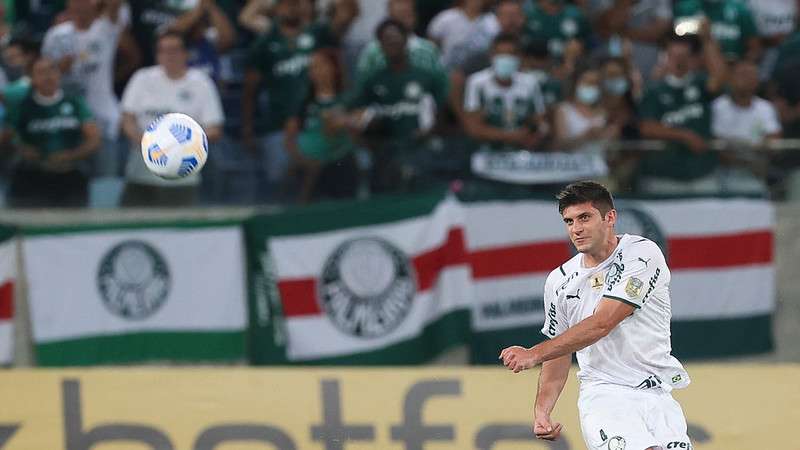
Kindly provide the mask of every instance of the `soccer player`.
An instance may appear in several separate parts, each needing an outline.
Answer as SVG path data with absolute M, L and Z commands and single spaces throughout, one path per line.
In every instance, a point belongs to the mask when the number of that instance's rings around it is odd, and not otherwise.
M 549 417 L 568 377 L 572 352 L 577 352 L 580 388 L 578 405 L 583 436 L 589 449 L 663 450 L 667 448 L 691 448 L 685 419 L 681 407 L 670 395 L 672 389 L 686 387 L 691 380 L 678 360 L 671 356 L 670 329 L 671 312 L 669 290 L 670 273 L 661 250 L 654 242 L 640 236 L 616 234 L 614 228 L 617 218 L 611 195 L 604 186 L 589 180 L 569 184 L 557 197 L 561 215 L 578 254 L 551 272 L 545 283 L 544 303 L 546 319 L 541 332 L 551 339 L 530 348 L 515 346 L 504 349 L 500 355 L 504 365 L 516 373 L 542 364 L 535 404 L 533 431 L 539 439 L 556 440 L 563 427 Z

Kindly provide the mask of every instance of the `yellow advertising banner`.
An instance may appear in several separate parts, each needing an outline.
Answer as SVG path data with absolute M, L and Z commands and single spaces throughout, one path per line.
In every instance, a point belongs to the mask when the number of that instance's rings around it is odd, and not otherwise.
M 0 372 L 0 450 L 254 450 L 275 449 L 322 450 L 485 449 L 502 450 L 527 449 L 584 449 L 576 410 L 577 382 L 572 376 L 553 416 L 565 425 L 562 440 L 552 443 L 534 440 L 529 429 L 538 373 L 533 371 L 515 375 L 500 368 L 274 369 L 225 368 L 136 369 L 117 368 L 85 370 L 11 370 Z M 688 389 L 675 393 L 686 414 L 695 449 L 701 450 L 771 449 L 800 448 L 792 429 L 800 422 L 799 365 L 696 365 L 688 367 L 694 382 Z

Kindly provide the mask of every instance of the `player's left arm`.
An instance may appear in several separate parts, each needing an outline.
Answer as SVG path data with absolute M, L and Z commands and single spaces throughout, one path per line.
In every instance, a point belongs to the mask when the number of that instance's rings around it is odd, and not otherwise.
M 604 297 L 600 301 L 593 314 L 554 338 L 527 349 L 520 347 L 509 347 L 501 353 L 504 365 L 516 373 L 537 366 L 543 362 L 555 359 L 573 353 L 593 344 L 610 333 L 617 325 L 634 312 L 635 308 L 633 305 L 620 301 L 614 298 Z

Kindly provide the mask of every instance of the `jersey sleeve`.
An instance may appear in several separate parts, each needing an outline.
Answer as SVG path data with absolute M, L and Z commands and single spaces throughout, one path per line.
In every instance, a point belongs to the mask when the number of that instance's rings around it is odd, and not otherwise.
M 206 74 L 202 73 L 202 81 L 200 85 L 202 88 L 202 93 L 205 97 L 203 104 L 203 109 L 201 115 L 198 119 L 203 126 L 221 126 L 224 122 L 224 115 L 219 94 L 215 84 Z
M 547 278 L 545 283 L 544 294 L 544 322 L 541 333 L 548 338 L 553 338 L 563 333 L 568 328 L 566 316 L 558 305 L 557 300 L 555 284 L 552 280 L 552 275 Z
M 121 107 L 123 112 L 136 114 L 139 110 L 140 86 L 142 83 L 142 73 L 140 68 L 140 71 L 135 73 L 126 86 L 124 90 L 121 102 Z
M 480 91 L 480 83 L 478 82 L 477 75 L 473 75 L 468 78 L 464 99 L 464 110 L 467 112 L 475 112 L 481 110 Z
M 641 241 L 631 243 L 628 247 L 617 253 L 614 261 L 607 271 L 603 291 L 603 297 L 621 301 L 639 309 L 644 305 L 652 292 L 659 277 L 667 275 L 661 272 L 666 270 L 663 255 L 657 245 L 650 241 L 641 237 Z

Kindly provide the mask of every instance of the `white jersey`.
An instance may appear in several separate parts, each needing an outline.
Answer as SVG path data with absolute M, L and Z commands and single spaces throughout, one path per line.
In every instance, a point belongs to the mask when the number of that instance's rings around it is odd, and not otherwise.
M 225 120 L 219 95 L 215 85 L 208 75 L 197 69 L 189 68 L 183 78 L 176 80 L 170 79 L 159 65 L 140 69 L 133 75 L 124 92 L 122 102 L 122 110 L 135 116 L 140 129 L 144 130 L 150 122 L 161 115 L 173 112 L 184 113 L 195 119 L 202 127 L 221 126 Z M 145 167 L 139 147 L 140 142 L 132 142 L 125 175 L 128 180 L 139 184 L 163 186 L 197 185 L 200 181 L 199 171 L 179 180 L 165 180 L 154 175 Z
M 129 22 L 129 11 L 123 7 L 115 23 L 105 16 L 95 19 L 88 29 L 79 31 L 71 21 L 59 24 L 49 29 L 45 36 L 42 47 L 42 54 L 57 60 L 70 55 L 74 58 L 69 72 L 64 75 L 64 89 L 73 94 L 83 97 L 108 138 L 115 140 L 118 134 L 120 114 L 119 103 L 114 91 L 114 62 L 120 35 Z
M 579 368 L 578 377 L 583 386 L 610 384 L 642 389 L 659 388 L 667 390 L 686 387 L 690 381 L 688 375 L 678 360 L 671 355 L 670 327 L 671 307 L 669 292 L 670 273 L 661 250 L 654 242 L 640 236 L 624 234 L 610 257 L 596 267 L 588 268 L 582 266 L 583 254 L 578 254 L 552 272 L 546 280 L 544 297 L 545 319 L 542 333 L 551 338 L 557 336 L 584 319 L 592 315 L 600 300 L 605 297 L 624 302 L 636 308 L 633 314 L 625 319 L 607 335 L 595 343 L 577 352 Z
M 498 83 L 492 69 L 488 68 L 471 75 L 467 81 L 464 99 L 464 109 L 468 112 L 481 112 L 485 122 L 494 127 L 509 130 L 515 130 L 528 126 L 532 118 L 545 112 L 544 100 L 536 77 L 527 73 L 515 72 L 512 77 L 512 83 L 508 86 L 504 86 Z M 517 150 L 516 146 L 511 146 L 500 143 L 490 143 L 496 149 Z

